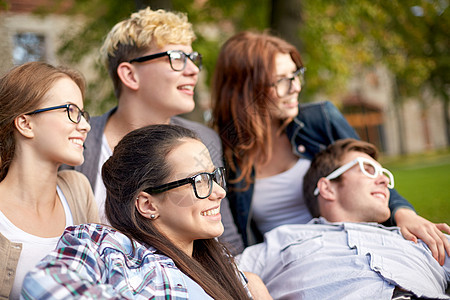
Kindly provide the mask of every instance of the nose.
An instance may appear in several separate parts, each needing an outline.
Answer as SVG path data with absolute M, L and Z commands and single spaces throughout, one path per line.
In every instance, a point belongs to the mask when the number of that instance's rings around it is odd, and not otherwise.
M 290 93 L 299 93 L 301 90 L 301 83 L 299 78 L 297 77 L 295 77 L 291 82 L 291 89 Z
M 90 125 L 84 117 L 85 116 L 82 116 L 79 123 L 77 125 L 77 129 L 80 131 L 89 132 L 91 130 L 91 126 Z
M 211 200 L 220 200 L 226 197 L 226 192 L 224 188 L 223 188 L 218 184 L 214 181 L 213 182 L 213 189 L 211 194 L 209 198 Z
M 188 76 L 197 75 L 200 71 L 199 67 L 196 65 L 194 63 L 191 59 L 187 58 L 186 59 L 186 66 L 183 71 L 184 74 Z
M 381 184 L 387 187 L 389 183 L 389 179 L 390 180 L 388 176 L 383 173 L 380 173 L 377 178 L 377 183 L 380 184 Z

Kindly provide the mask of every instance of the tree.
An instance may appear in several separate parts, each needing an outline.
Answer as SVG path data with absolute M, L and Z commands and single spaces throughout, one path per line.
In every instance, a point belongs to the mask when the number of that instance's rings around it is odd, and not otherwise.
M 116 22 L 127 17 L 138 8 L 149 5 L 153 8 L 163 8 L 186 12 L 197 33 L 198 39 L 193 46 L 203 54 L 207 84 L 214 67 L 217 54 L 222 42 L 235 32 L 248 29 L 253 30 L 264 30 L 269 28 L 300 48 L 307 69 L 306 78 L 306 87 L 302 92 L 302 101 L 310 101 L 318 94 L 334 99 L 340 99 L 344 93 L 349 79 L 360 74 L 365 69 L 369 69 L 381 63 L 387 66 L 394 76 L 397 89 L 396 105 L 400 107 L 407 97 L 420 94 L 424 88 L 429 88 L 444 101 L 448 140 L 450 145 L 450 129 L 448 112 L 449 100 L 449 43 L 449 13 L 447 0 L 382 1 L 378 0 L 338 0 L 334 1 L 322 0 L 307 1 L 295 0 L 249 0 L 245 1 L 231 0 L 226 1 L 218 0 L 176 0 L 130 1 L 108 0 L 78 0 L 74 2 L 73 12 L 85 16 L 87 21 L 82 29 L 73 35 L 67 34 L 65 43 L 61 50 L 61 54 L 70 61 L 78 62 L 88 54 L 98 49 L 104 36 Z M 100 110 L 104 112 L 104 106 L 112 101 L 112 94 L 101 102 Z M 103 80 L 91 84 L 90 91 Z M 99 78 L 106 78 L 105 70 Z
M 270 26 L 273 32 L 277 34 L 294 45 L 299 49 L 302 50 L 302 41 L 300 37 L 299 31 L 302 24 L 302 13 L 301 0 L 288 0 L 282 1 L 272 0 L 271 3 Z

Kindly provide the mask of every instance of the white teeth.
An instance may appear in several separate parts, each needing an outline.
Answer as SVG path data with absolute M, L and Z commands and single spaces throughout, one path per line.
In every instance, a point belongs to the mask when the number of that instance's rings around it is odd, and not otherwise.
M 376 197 L 380 198 L 385 199 L 385 195 L 381 193 L 374 193 L 373 195 Z
M 220 210 L 220 208 L 215 208 L 217 209 L 212 209 L 201 213 L 202 216 L 210 216 L 219 214 Z
M 192 91 L 194 87 L 190 85 L 186 85 L 184 86 L 180 86 L 180 89 L 183 90 L 188 90 Z
M 70 140 L 74 143 L 82 146 L 83 145 L 83 141 L 79 139 L 72 139 Z

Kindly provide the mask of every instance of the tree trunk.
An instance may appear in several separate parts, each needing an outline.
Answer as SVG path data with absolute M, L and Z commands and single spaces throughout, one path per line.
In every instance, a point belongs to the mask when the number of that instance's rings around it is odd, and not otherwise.
M 450 106 L 449 108 L 450 99 L 447 98 L 449 97 L 445 97 L 443 101 L 443 105 L 444 107 L 443 112 L 444 114 L 446 138 L 446 143 L 447 147 L 450 146 L 450 119 L 449 112 Z
M 402 155 L 406 154 L 406 151 L 403 138 L 404 136 L 403 110 L 403 100 L 400 92 L 398 87 L 397 78 L 394 77 L 394 99 L 393 101 L 397 125 L 398 138 L 399 146 L 399 151 Z
M 274 34 L 278 35 L 282 38 L 286 40 L 295 46 L 301 51 L 302 49 L 302 45 L 299 33 L 299 29 L 302 23 L 302 14 L 301 0 L 271 0 L 272 6 L 270 20 L 270 26 Z

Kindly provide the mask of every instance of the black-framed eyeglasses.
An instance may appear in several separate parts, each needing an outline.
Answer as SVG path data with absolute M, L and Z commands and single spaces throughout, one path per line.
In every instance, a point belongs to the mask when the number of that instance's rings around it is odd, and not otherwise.
M 168 55 L 171 68 L 175 71 L 182 71 L 186 68 L 187 58 L 189 58 L 201 71 L 202 67 L 202 55 L 195 51 L 189 54 L 184 52 L 180 50 L 171 50 L 162 52 L 149 55 L 136 58 L 130 60 L 129 63 L 138 62 L 143 62 L 155 59 L 161 57 Z
M 191 184 L 194 190 L 195 196 L 200 199 L 208 198 L 211 194 L 213 189 L 213 180 L 220 186 L 223 188 L 226 188 L 225 177 L 225 169 L 222 167 L 220 167 L 215 169 L 212 173 L 205 172 L 199 173 L 190 177 L 165 184 L 152 188 L 148 188 L 144 191 L 150 194 L 156 194 L 164 192 L 187 184 Z
M 43 112 L 59 109 L 66 109 L 69 120 L 76 124 L 80 123 L 81 119 L 81 117 L 84 117 L 87 122 L 90 123 L 90 116 L 88 112 L 80 109 L 77 105 L 73 104 L 69 103 L 71 104 L 67 104 L 56 106 L 50 107 L 36 110 L 26 114 L 27 115 L 31 115 Z
M 295 71 L 293 75 L 290 77 L 285 77 L 280 79 L 273 84 L 274 87 L 275 85 L 277 96 L 281 98 L 284 97 L 289 94 L 292 89 L 292 85 L 293 81 L 298 79 L 298 81 L 300 85 L 300 87 L 302 87 L 304 83 L 304 74 L 307 68 L 301 67 L 299 69 Z

